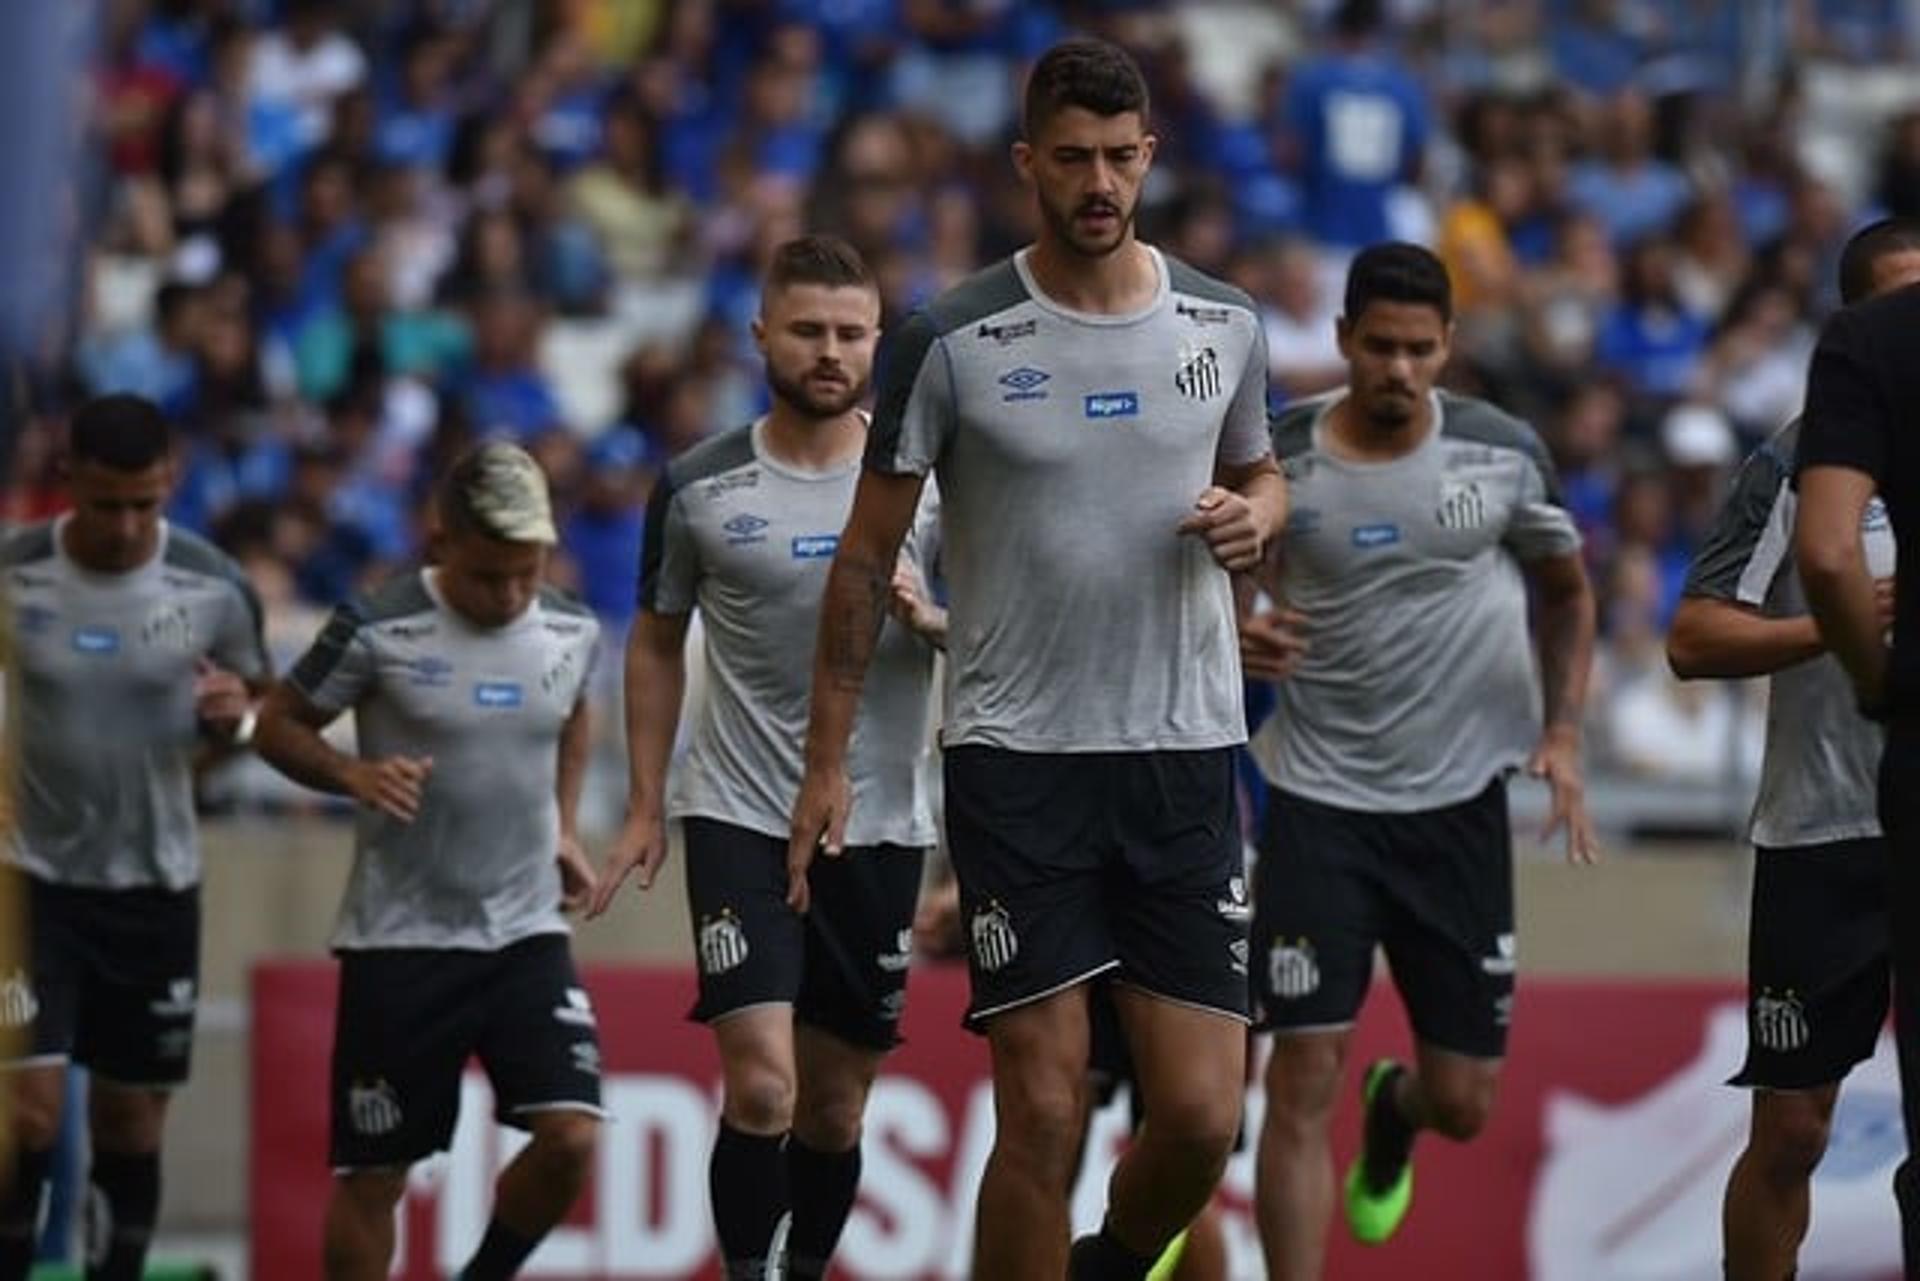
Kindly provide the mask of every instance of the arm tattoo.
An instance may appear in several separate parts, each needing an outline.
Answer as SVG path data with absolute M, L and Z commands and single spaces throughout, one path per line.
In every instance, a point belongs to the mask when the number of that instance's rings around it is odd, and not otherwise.
M 828 582 L 828 625 L 823 640 L 824 671 L 838 689 L 858 694 L 886 615 L 890 579 L 884 568 L 862 558 L 850 557 L 834 565 Z

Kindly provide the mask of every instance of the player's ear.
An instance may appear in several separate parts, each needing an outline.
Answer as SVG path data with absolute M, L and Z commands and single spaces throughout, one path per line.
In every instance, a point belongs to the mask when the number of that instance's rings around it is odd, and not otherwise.
M 1142 159 L 1142 170 L 1151 168 L 1157 149 L 1157 135 L 1150 133 L 1145 133 L 1141 139 Z
M 1011 155 L 1016 171 L 1025 182 L 1032 183 L 1033 177 L 1034 149 L 1028 141 L 1021 139 L 1014 142 L 1011 148 Z

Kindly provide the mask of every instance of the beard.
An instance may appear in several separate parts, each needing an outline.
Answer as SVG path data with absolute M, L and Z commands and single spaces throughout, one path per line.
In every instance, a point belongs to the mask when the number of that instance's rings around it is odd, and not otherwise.
M 1117 203 L 1102 200 L 1084 201 L 1070 209 L 1064 209 L 1052 203 L 1042 196 L 1039 201 L 1040 210 L 1047 227 L 1065 247 L 1084 258 L 1100 258 L 1110 255 L 1120 247 L 1133 224 L 1137 206 L 1124 207 Z M 1111 210 L 1115 216 L 1112 230 L 1105 234 L 1090 233 L 1080 228 L 1078 216 L 1090 209 Z
M 867 382 L 849 379 L 838 387 L 820 386 L 809 381 L 816 371 L 810 370 L 796 378 L 769 366 L 767 376 L 771 394 L 809 419 L 825 420 L 841 416 L 856 407 L 867 393 Z
M 1382 431 L 1395 431 L 1406 427 L 1414 421 L 1418 414 L 1420 398 L 1407 390 L 1404 394 L 1389 397 L 1378 392 L 1366 398 L 1362 407 L 1364 420 L 1371 426 Z

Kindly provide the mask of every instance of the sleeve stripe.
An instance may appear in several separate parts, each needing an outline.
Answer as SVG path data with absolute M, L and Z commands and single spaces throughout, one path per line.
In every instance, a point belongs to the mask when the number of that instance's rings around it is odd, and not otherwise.
M 315 698 L 344 660 L 365 619 L 359 611 L 347 603 L 338 608 L 308 651 L 289 673 L 288 683 L 311 700 Z
M 672 468 L 667 468 L 662 474 L 647 502 L 644 522 L 639 576 L 637 586 L 637 603 L 640 610 L 654 611 L 659 589 L 659 581 L 666 551 L 668 514 L 677 491 L 673 485 Z
M 1788 553 L 1794 519 L 1794 501 L 1790 488 L 1783 483 L 1778 490 L 1766 524 L 1738 580 L 1735 596 L 1740 603 L 1755 606 L 1763 604 Z
M 925 370 L 928 354 L 939 336 L 931 319 L 925 312 L 915 312 L 902 327 L 884 362 L 866 452 L 866 465 L 878 471 L 892 473 L 900 470 L 899 450 L 906 416 L 916 387 Z

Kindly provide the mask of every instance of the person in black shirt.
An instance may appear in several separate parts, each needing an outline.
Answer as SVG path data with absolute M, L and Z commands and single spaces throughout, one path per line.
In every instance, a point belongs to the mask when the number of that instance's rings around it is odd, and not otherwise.
M 1879 775 L 1878 804 L 1890 854 L 1889 881 L 1895 1021 L 1909 1152 L 1920 1146 L 1920 858 L 1912 849 L 1920 833 L 1920 695 L 1920 593 L 1912 576 L 1896 574 L 1893 631 L 1882 628 L 1861 534 L 1867 521 L 1880 519 L 1876 493 L 1891 523 L 1896 547 L 1920 548 L 1920 435 L 1910 420 L 1920 409 L 1920 285 L 1875 297 L 1835 314 L 1823 332 L 1811 366 L 1797 462 L 1799 503 L 1794 533 L 1795 557 L 1822 640 L 1846 669 L 1862 713 L 1886 723 L 1888 733 Z M 1920 1275 L 1920 1170 L 1910 1155 L 1896 1174 L 1907 1276 Z

